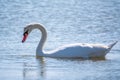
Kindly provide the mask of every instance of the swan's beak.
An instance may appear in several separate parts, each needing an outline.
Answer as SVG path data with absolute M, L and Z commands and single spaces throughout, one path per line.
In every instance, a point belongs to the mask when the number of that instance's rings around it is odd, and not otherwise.
M 28 34 L 28 32 L 25 32 L 23 35 L 22 43 L 24 43 L 26 41 Z

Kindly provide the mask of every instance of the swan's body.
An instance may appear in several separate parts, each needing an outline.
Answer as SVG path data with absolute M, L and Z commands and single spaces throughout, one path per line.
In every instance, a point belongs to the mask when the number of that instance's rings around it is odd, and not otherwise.
M 47 33 L 45 29 L 42 25 L 38 24 L 32 24 L 28 25 L 26 28 L 25 26 L 24 33 L 24 37 L 22 42 L 23 42 L 25 41 L 28 34 L 34 29 L 39 29 L 41 31 L 42 35 L 42 36 L 36 51 L 37 56 L 52 57 L 58 57 L 62 58 L 62 57 L 66 58 L 64 57 L 70 58 L 74 58 L 81 57 L 85 58 L 83 57 L 104 57 L 111 49 L 117 42 L 117 41 L 112 44 L 108 45 L 108 46 L 100 44 L 83 44 L 79 43 L 67 45 L 61 47 L 51 51 L 45 52 L 43 49 L 43 47 L 47 37 Z

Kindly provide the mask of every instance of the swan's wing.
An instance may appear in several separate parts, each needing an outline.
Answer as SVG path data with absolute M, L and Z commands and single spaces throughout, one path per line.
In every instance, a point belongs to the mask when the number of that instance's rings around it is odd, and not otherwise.
M 73 45 L 74 44 L 71 45 L 67 46 L 69 45 L 61 47 L 50 52 L 48 52 L 49 54 L 48 55 L 52 57 L 87 57 L 96 56 L 105 55 L 106 49 L 107 51 L 107 46 L 99 45 L 85 44 L 75 44 Z

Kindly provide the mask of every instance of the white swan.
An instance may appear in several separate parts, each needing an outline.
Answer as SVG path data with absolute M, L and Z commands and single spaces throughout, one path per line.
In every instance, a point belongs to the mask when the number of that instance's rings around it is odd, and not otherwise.
M 66 58 L 76 58 L 80 57 L 84 58 L 88 57 L 86 58 L 91 57 L 104 57 L 111 49 L 117 42 L 117 41 L 107 46 L 106 45 L 98 44 L 83 44 L 79 43 L 66 45 L 51 51 L 47 52 L 44 51 L 43 48 L 45 42 L 47 37 L 47 33 L 44 27 L 40 24 L 29 24 L 31 25 L 27 25 L 24 29 L 24 34 L 23 34 L 24 36 L 22 42 L 26 42 L 25 41 L 29 33 L 34 29 L 39 29 L 41 31 L 42 35 L 41 39 L 37 48 L 36 53 L 37 56 L 49 57 L 53 57 Z

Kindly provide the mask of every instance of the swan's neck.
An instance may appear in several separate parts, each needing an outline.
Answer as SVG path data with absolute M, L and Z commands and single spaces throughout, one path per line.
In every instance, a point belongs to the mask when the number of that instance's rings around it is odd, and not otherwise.
M 40 30 L 42 35 L 39 43 L 36 51 L 38 53 L 36 54 L 41 54 L 42 57 L 43 53 L 43 50 L 44 44 L 46 40 L 47 37 L 47 33 L 45 29 L 42 25 L 38 24 L 35 24 L 33 28 L 35 29 L 39 29 Z

